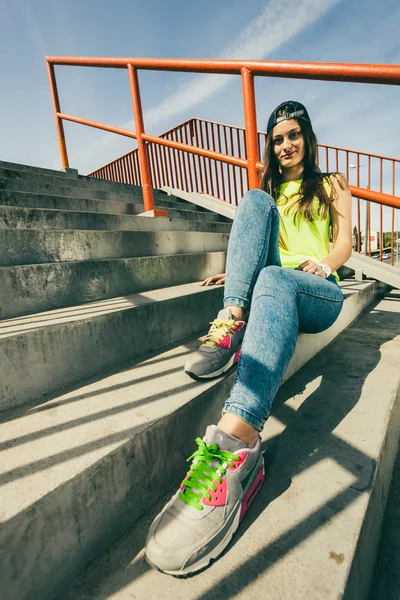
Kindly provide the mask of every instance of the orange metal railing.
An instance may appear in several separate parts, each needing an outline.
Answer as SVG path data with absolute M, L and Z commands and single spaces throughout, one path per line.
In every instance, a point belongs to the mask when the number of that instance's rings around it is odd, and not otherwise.
M 194 155 L 188 152 L 148 143 L 149 162 L 153 186 L 157 188 L 168 186 L 190 192 L 204 193 L 236 205 L 249 186 L 246 168 L 234 165 L 204 156 Z M 160 135 L 161 138 L 241 159 L 246 156 L 246 148 L 245 129 L 199 119 L 191 119 Z M 140 185 L 141 184 L 137 150 L 133 150 L 125 155 L 92 172 L 89 176 Z M 258 135 L 258 147 L 261 148 L 263 143 L 263 134 Z
M 385 191 L 394 197 L 399 195 L 400 188 L 398 168 L 400 167 L 400 159 L 321 144 L 320 153 L 326 171 L 337 170 L 345 173 L 350 183 L 355 183 L 351 187 L 355 201 L 355 226 L 357 231 L 355 244 L 357 252 L 361 252 L 361 231 L 364 231 L 363 253 L 376 256 L 376 247 L 379 251 L 379 259 L 383 261 L 390 252 L 391 264 L 395 264 L 395 256 L 399 251 L 400 212 L 398 203 L 381 202 L 379 194 Z M 353 191 L 362 186 L 370 195 L 369 199 L 366 194 L 359 196 Z M 375 232 L 371 230 L 373 221 L 378 224 Z M 361 211 L 361 198 L 366 200 Z M 387 236 L 390 241 L 385 243 Z M 397 218 L 397 231 L 396 228 L 396 216 Z M 363 222 L 361 215 L 363 211 Z M 380 193 L 375 196 L 376 192 Z
M 64 120 L 78 123 L 129 137 L 138 140 L 138 160 L 143 191 L 144 205 L 146 211 L 153 211 L 154 215 L 165 214 L 165 211 L 155 211 L 152 190 L 153 184 L 150 165 L 149 143 L 155 144 L 158 149 L 158 154 L 162 156 L 162 148 L 189 153 L 193 162 L 208 159 L 214 162 L 214 177 L 209 181 L 218 193 L 217 170 L 221 164 L 245 169 L 248 189 L 259 188 L 259 172 L 262 168 L 259 155 L 260 146 L 256 123 L 256 106 L 254 80 L 255 76 L 261 76 L 380 84 L 385 85 L 400 85 L 400 65 L 370 65 L 323 63 L 306 63 L 259 61 L 172 59 L 151 59 L 121 58 L 117 59 L 97 58 L 46 57 L 60 150 L 62 166 L 67 168 L 69 164 L 63 124 Z M 165 137 L 153 136 L 145 133 L 138 75 L 138 70 L 152 70 L 237 75 L 241 75 L 245 126 L 243 131 L 245 152 L 240 156 L 226 154 L 227 148 L 223 151 L 199 146 Z M 62 113 L 57 89 L 55 65 L 114 68 L 127 69 L 130 86 L 135 126 L 136 132 L 80 118 Z M 359 173 L 360 169 L 356 166 L 357 172 L 356 185 L 351 186 L 352 193 L 359 200 L 370 201 L 395 208 L 400 208 L 400 198 L 393 193 L 383 193 L 382 189 L 376 190 L 360 187 Z M 358 238 L 357 245 L 360 250 L 361 227 L 359 221 L 360 210 L 358 207 Z M 218 182 L 222 189 L 224 178 Z M 368 156 L 359 152 L 357 156 Z

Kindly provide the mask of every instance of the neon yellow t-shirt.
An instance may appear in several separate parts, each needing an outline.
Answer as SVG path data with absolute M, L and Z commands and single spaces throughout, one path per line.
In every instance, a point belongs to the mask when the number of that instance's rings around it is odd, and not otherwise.
M 296 225 L 294 221 L 294 211 L 290 208 L 298 201 L 298 193 L 303 180 L 299 180 L 280 184 L 280 195 L 276 202 L 280 217 L 280 236 L 283 242 L 279 247 L 281 263 L 284 268 L 294 269 L 307 260 L 320 263 L 330 252 L 329 241 L 331 222 L 330 212 L 325 220 L 318 213 L 319 199 L 315 196 L 312 207 L 313 220 L 312 224 L 302 217 Z M 324 184 L 329 194 L 331 190 L 329 180 L 326 180 Z M 334 271 L 335 280 L 339 281 L 338 275 Z

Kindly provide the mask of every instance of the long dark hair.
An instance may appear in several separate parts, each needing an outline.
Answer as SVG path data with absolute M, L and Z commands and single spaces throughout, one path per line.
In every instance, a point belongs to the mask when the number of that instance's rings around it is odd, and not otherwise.
M 322 173 L 317 164 L 318 143 L 314 132 L 310 124 L 303 120 L 292 119 L 298 123 L 304 138 L 305 148 L 303 177 L 296 202 L 286 210 L 294 210 L 294 222 L 297 223 L 302 219 L 312 223 L 314 219 L 313 214 L 313 202 L 315 197 L 319 198 L 318 216 L 323 219 L 327 218 L 331 203 L 337 197 L 330 178 L 331 173 Z M 281 194 L 280 187 L 282 180 L 282 175 L 279 163 L 274 152 L 272 129 L 267 135 L 263 158 L 264 169 L 261 181 L 261 188 L 268 193 L 277 201 Z M 290 111 L 290 107 L 283 106 L 279 111 L 277 117 L 281 116 Z M 328 182 L 329 194 L 324 184 Z

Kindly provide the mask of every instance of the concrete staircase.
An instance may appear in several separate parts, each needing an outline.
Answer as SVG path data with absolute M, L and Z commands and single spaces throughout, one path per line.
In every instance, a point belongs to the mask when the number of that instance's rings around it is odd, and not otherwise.
M 159 503 L 181 479 L 196 436 L 203 434 L 206 424 L 216 421 L 235 374 L 201 384 L 186 377 L 181 367 L 222 304 L 222 288 L 199 288 L 198 281 L 223 270 L 230 226 L 229 215 L 160 191 L 155 193 L 156 207 L 168 209 L 168 218 L 145 218 L 140 188 L 86 178 L 73 171 L 65 173 L 0 162 L 0 493 L 0 589 L 5 600 L 43 600 L 57 598 L 208 598 L 243 597 L 250 592 L 263 599 L 268 588 L 270 598 L 363 598 L 367 588 L 399 434 L 398 368 L 400 296 L 387 285 L 372 279 L 357 281 L 350 277 L 340 282 L 346 297 L 343 313 L 333 327 L 318 336 L 301 335 L 264 434 L 268 470 L 266 485 L 232 548 L 206 572 L 184 582 L 147 570 L 142 549 L 147 526 Z

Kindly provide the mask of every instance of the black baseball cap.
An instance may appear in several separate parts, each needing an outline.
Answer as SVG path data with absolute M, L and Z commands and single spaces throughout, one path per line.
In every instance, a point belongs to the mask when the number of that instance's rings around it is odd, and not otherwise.
M 280 104 L 273 112 L 269 118 L 266 133 L 268 134 L 273 128 L 277 124 L 282 121 L 290 119 L 300 119 L 305 121 L 311 126 L 312 126 L 310 118 L 308 113 L 304 105 L 298 102 L 294 101 L 287 101 Z M 277 117 L 277 113 L 284 107 L 287 107 L 287 111 L 282 115 Z

